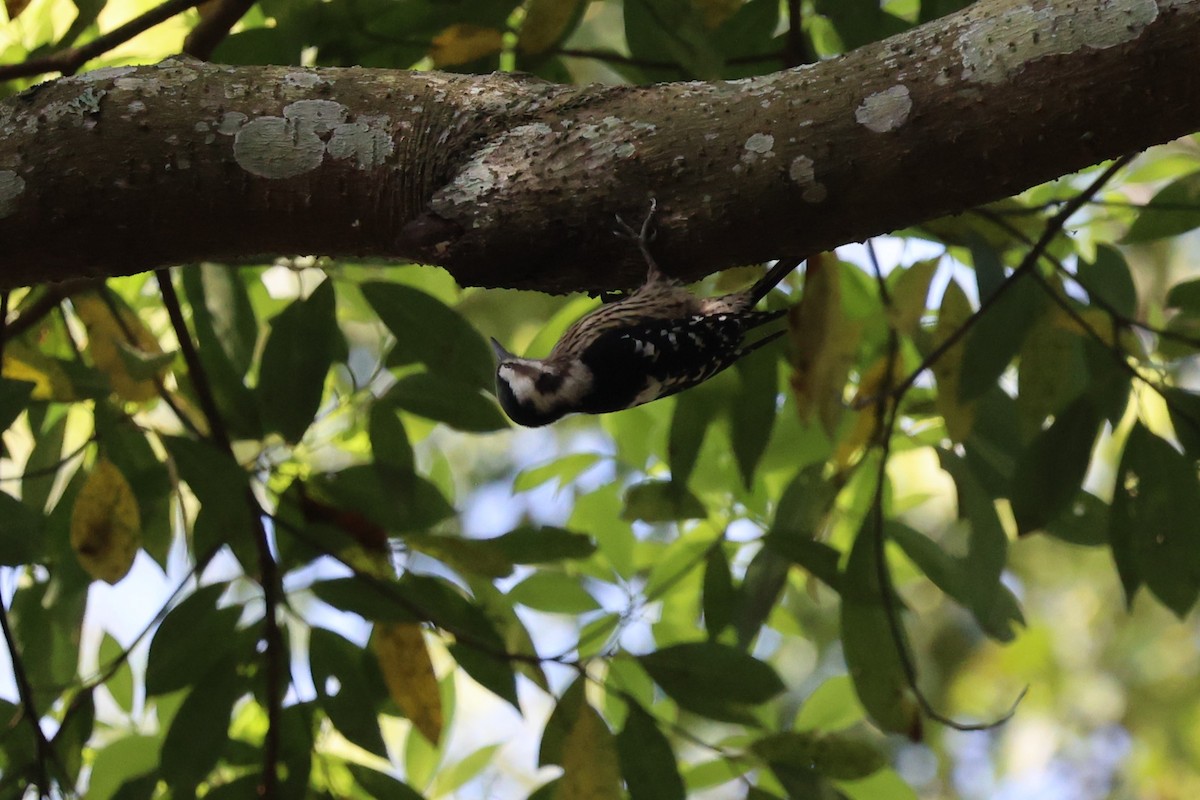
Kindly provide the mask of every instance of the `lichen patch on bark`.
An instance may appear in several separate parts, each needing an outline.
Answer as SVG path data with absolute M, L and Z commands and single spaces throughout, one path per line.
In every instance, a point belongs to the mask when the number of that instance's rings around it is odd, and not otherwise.
M 855 112 L 855 120 L 875 133 L 883 133 L 897 129 L 906 121 L 912 108 L 912 100 L 908 88 L 903 85 L 895 85 L 883 91 L 866 96 Z
M 294 177 L 319 167 L 327 155 L 335 160 L 352 159 L 359 170 L 377 167 L 395 151 L 395 143 L 390 132 L 390 119 L 385 115 L 372 116 L 349 122 L 349 111 L 345 105 L 331 100 L 298 100 L 284 107 L 282 116 L 264 116 L 249 120 L 237 111 L 223 114 L 217 130 L 224 135 L 234 134 L 234 156 L 238 164 L 250 173 L 266 178 L 277 179 Z
M 1159 9 L 1155 0 L 1077 0 L 1077 2 L 1050 4 L 981 4 L 966 12 L 965 24 L 955 43 L 963 69 L 963 80 L 985 83 L 1001 82 L 1031 62 L 1047 56 L 1070 54 L 1082 48 L 1103 49 L 1133 40 L 1158 17 Z
M 4 218 L 15 212 L 18 206 L 18 200 L 25 190 L 25 180 L 11 170 L 0 170 L 0 218 Z

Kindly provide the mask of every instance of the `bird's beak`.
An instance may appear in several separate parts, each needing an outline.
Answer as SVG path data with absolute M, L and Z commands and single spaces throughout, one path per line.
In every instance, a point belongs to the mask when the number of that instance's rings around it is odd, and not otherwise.
M 490 339 L 491 346 L 497 362 L 503 362 L 514 358 L 513 354 L 509 353 L 494 337 Z

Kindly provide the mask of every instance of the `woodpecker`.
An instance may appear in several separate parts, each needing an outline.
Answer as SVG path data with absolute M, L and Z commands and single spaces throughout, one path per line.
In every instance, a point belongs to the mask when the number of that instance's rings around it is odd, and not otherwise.
M 498 363 L 496 377 L 497 397 L 506 414 L 517 424 L 536 428 L 553 422 L 570 413 L 607 413 L 637 406 L 696 386 L 735 363 L 741 357 L 781 336 L 785 331 L 774 332 L 749 344 L 743 343 L 747 332 L 783 316 L 787 310 L 757 311 L 753 307 L 805 259 L 779 262 L 748 290 L 711 298 L 700 298 L 660 270 L 649 250 L 647 233 L 656 207 L 654 200 L 639 233 L 617 218 L 625 234 L 636 241 L 649 269 L 644 284 L 622 299 L 600 307 L 571 325 L 545 359 L 522 358 L 508 352 L 494 337 L 491 342 Z

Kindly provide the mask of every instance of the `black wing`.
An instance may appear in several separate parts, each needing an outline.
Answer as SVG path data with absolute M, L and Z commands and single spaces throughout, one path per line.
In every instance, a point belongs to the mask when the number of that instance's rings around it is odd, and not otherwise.
M 597 339 L 580 357 L 594 374 L 592 407 L 582 409 L 591 413 L 603 413 L 630 407 L 674 394 L 701 383 L 733 364 L 747 351 L 742 345 L 747 330 L 779 316 L 775 311 L 736 314 L 698 315 L 677 319 L 655 321 L 608 331 Z

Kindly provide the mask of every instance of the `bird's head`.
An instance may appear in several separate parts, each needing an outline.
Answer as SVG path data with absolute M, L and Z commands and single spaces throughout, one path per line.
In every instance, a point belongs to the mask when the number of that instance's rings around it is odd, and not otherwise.
M 491 344 L 497 360 L 496 395 L 505 413 L 517 424 L 528 427 L 537 427 L 551 423 L 576 409 L 575 404 L 581 391 L 587 388 L 579 385 L 580 375 L 576 365 L 550 360 L 523 358 L 509 352 L 493 338 Z

